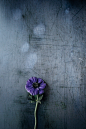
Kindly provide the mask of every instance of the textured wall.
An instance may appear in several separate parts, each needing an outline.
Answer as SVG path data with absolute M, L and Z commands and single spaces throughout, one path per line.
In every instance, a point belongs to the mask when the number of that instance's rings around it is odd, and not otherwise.
M 5 0 L 0 3 L 0 129 L 33 129 L 34 125 L 34 113 L 35 103 L 31 104 L 27 98 L 27 93 L 24 86 L 29 78 L 33 76 L 42 78 L 46 81 L 48 85 L 46 89 L 42 103 L 39 107 L 38 112 L 38 129 L 86 129 L 86 67 L 86 4 L 84 1 L 60 0 L 25 0 Z

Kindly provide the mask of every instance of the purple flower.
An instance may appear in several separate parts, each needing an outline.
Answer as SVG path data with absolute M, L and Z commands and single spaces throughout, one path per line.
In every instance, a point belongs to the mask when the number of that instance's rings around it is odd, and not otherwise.
M 25 86 L 25 88 L 27 91 L 28 92 L 32 95 L 43 94 L 44 92 L 44 88 L 46 87 L 46 83 L 44 83 L 44 82 L 41 78 L 31 77 L 27 82 Z

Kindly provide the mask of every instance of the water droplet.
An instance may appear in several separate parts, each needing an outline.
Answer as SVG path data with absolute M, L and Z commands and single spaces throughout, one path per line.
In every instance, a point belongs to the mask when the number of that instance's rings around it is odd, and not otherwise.
M 29 43 L 26 42 L 21 48 L 21 52 L 25 52 L 23 53 L 28 52 L 29 48 Z
M 29 55 L 28 56 L 26 62 L 26 68 L 33 68 L 37 61 L 37 54 L 33 53 Z
M 42 24 L 37 25 L 34 29 L 33 32 L 36 36 L 41 37 L 45 32 L 45 26 Z

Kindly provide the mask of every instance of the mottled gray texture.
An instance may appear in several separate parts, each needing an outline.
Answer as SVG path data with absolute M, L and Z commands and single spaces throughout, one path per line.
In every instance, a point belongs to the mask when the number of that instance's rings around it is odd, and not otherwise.
M 25 85 L 27 80 L 33 76 L 35 77 L 42 78 L 48 85 L 45 92 L 44 97 L 41 104 L 38 109 L 38 129 L 86 129 L 86 3 L 83 1 L 62 0 L 31 0 L 27 1 L 19 0 L 5 0 L 0 3 L 0 129 L 33 129 L 34 125 L 34 113 L 35 103 L 31 104 L 28 99 L 28 95 L 25 89 Z

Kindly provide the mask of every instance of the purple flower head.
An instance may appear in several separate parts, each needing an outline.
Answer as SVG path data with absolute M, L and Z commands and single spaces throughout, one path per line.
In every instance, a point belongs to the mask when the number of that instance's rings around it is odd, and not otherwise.
M 27 91 L 28 92 L 32 95 L 43 94 L 44 92 L 44 88 L 46 87 L 46 83 L 44 83 L 44 82 L 41 78 L 31 77 L 27 82 L 25 86 L 25 88 Z

